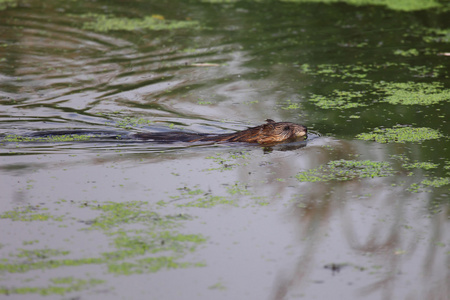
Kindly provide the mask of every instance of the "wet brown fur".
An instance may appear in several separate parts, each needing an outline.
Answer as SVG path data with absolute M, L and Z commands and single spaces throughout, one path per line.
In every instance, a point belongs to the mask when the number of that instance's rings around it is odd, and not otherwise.
M 199 138 L 190 141 L 192 142 L 201 141 L 230 142 L 240 142 L 264 144 L 274 144 L 289 141 L 294 141 L 306 137 L 307 129 L 305 126 L 289 122 L 276 122 L 270 119 L 268 119 L 265 124 L 254 127 L 231 134 L 225 134 Z
M 205 134 L 199 134 L 182 132 L 160 133 L 138 133 L 133 136 L 136 138 L 146 140 L 152 140 L 156 142 L 174 142 L 176 141 L 185 142 L 239 142 L 265 144 L 274 144 L 289 141 L 293 141 L 306 138 L 307 130 L 306 126 L 288 122 L 276 122 L 270 119 L 267 119 L 265 124 L 234 133 L 230 134 L 209 135 Z

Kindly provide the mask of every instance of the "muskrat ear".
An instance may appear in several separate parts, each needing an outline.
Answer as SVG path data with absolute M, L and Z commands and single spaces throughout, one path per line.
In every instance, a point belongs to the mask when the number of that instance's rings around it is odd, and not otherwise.
M 266 119 L 266 122 L 269 123 L 276 123 L 274 120 L 270 119 Z
M 274 122 L 269 122 L 267 123 L 262 125 L 260 131 L 267 130 L 273 130 L 275 128 L 274 124 L 276 123 Z

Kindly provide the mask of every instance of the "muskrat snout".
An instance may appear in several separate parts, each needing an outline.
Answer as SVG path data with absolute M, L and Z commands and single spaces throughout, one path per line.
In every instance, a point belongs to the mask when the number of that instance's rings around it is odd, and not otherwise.
M 294 133 L 296 137 L 302 137 L 307 135 L 307 127 L 302 125 L 298 125 L 299 129 L 298 127 L 296 131 L 295 129 L 295 133 Z

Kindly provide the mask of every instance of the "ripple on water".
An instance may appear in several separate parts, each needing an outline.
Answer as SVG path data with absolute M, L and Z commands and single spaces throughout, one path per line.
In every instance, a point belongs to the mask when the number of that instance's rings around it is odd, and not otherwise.
M 174 118 L 180 117 L 180 112 L 173 110 L 162 97 L 170 91 L 181 91 L 177 94 L 184 94 L 194 82 L 204 84 L 214 76 L 218 76 L 218 72 L 193 66 L 198 61 L 216 62 L 215 67 L 226 61 L 230 45 L 191 49 L 183 42 L 166 48 L 160 45 L 170 38 L 166 33 L 156 32 L 150 37 L 147 33 L 144 41 L 136 42 L 137 32 L 99 33 L 81 29 L 79 17 L 46 11 L 41 13 L 24 13 L 19 10 L 7 10 L 5 18 L 0 18 L 0 30 L 4 33 L 7 46 L 0 50 L 7 59 L 0 62 L 2 71 L 0 85 L 0 118 L 5 118 L 19 127 L 41 128 L 47 126 L 38 123 L 39 119 L 43 122 L 50 122 L 62 127 L 72 127 L 86 124 L 86 118 L 95 119 L 94 124 L 109 122 L 110 118 L 96 115 L 100 112 L 134 111 L 150 116 L 165 115 Z M 151 108 L 153 102 L 157 105 L 157 110 Z M 32 123 L 24 122 L 33 119 Z

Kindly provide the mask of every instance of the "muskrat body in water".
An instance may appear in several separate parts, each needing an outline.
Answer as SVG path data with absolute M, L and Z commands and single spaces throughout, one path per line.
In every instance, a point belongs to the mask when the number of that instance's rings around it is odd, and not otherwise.
M 265 144 L 276 144 L 278 143 L 294 141 L 306 138 L 307 132 L 307 128 L 302 125 L 289 122 L 276 122 L 270 119 L 267 119 L 265 124 L 249 128 L 235 133 L 211 135 L 207 134 L 200 134 L 180 132 L 166 133 L 137 133 L 132 135 L 132 137 L 143 140 L 166 141 L 197 142 L 239 142 Z
M 254 143 L 266 145 L 275 144 L 300 140 L 305 140 L 307 133 L 307 128 L 302 125 L 289 122 L 278 122 L 268 119 L 264 124 L 233 133 L 225 134 L 216 134 L 216 135 L 200 133 L 180 132 L 147 132 L 137 133 L 106 131 L 69 130 L 57 131 L 48 131 L 38 132 L 31 135 L 33 137 L 41 137 L 85 135 L 94 137 L 88 140 L 108 139 L 112 138 L 121 140 L 142 141 L 161 143 L 188 142 L 213 142 L 220 143 L 233 142 Z

